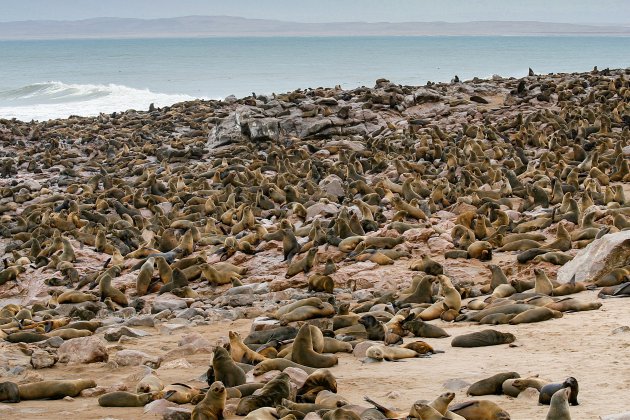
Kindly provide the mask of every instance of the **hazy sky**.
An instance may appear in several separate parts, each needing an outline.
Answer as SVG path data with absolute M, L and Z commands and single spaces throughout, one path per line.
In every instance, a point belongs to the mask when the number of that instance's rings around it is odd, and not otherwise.
M 57 20 L 73 20 L 104 16 L 113 17 L 156 18 L 192 15 L 224 15 L 308 22 L 358 21 L 390 21 L 447 21 L 451 22 L 485 20 L 531 20 L 573 23 L 607 23 L 630 24 L 630 0 L 13 0 L 12 0 L 0 0 L 2 7 L 0 21 L 52 19 Z

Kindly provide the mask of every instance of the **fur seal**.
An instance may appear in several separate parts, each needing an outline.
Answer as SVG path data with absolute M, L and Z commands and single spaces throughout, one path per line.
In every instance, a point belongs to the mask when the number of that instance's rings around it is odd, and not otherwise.
M 515 336 L 510 333 L 504 333 L 490 329 L 482 331 L 461 335 L 454 338 L 451 342 L 451 347 L 477 347 L 498 345 L 505 344 L 509 344 L 515 341 Z
M 563 316 L 561 312 L 551 309 L 548 307 L 537 307 L 526 311 L 516 315 L 509 321 L 509 324 L 514 325 L 524 323 L 529 323 L 540 322 L 555 318 L 560 318 Z
M 268 359 L 258 363 L 253 370 L 253 375 L 258 376 L 270 371 L 276 370 L 283 371 L 287 368 L 292 367 L 296 368 L 301 369 L 310 374 L 316 371 L 317 369 L 294 362 L 294 361 L 283 358 L 278 358 L 274 359 Z
M 42 381 L 19 385 L 19 395 L 22 400 L 55 399 L 60 399 L 67 396 L 72 397 L 76 397 L 82 390 L 96 387 L 96 382 L 92 380 L 77 379 L 79 380 L 54 380 Z
M 102 276 L 99 284 L 100 296 L 101 301 L 103 301 L 108 297 L 114 302 L 124 307 L 128 307 L 128 302 L 127 298 L 124 293 L 117 289 L 113 287 L 111 283 L 112 279 L 108 273 Z
M 318 251 L 317 247 L 310 249 L 305 257 L 304 257 L 298 261 L 293 261 L 290 263 L 285 276 L 286 278 L 290 278 L 300 273 L 301 272 L 308 273 L 314 265 L 316 256 Z
M 336 365 L 338 362 L 337 356 L 333 354 L 321 354 L 316 352 L 313 347 L 313 342 L 311 328 L 308 324 L 304 324 L 300 329 L 294 341 L 291 356 L 291 360 L 299 364 L 315 368 L 327 368 Z
M 602 307 L 602 303 L 600 302 L 591 301 L 587 302 L 583 301 L 573 298 L 565 298 L 549 303 L 545 304 L 545 307 L 558 311 L 563 312 L 575 312 L 591 310 L 596 310 Z
M 239 403 L 236 409 L 236 415 L 245 416 L 257 409 L 263 407 L 274 407 L 277 405 L 281 404 L 282 400 L 290 398 L 290 392 L 291 388 L 288 374 L 284 373 L 280 373 L 261 388 L 258 395 L 254 395 L 242 398 Z
M 226 388 L 224 387 L 223 383 L 216 381 L 210 387 L 206 393 L 204 398 L 195 406 L 192 412 L 191 420 L 222 420 L 227 396 Z
M 18 385 L 12 382 L 5 381 L 0 383 L 0 402 L 11 403 L 16 403 L 20 402 L 20 396 L 19 389 Z
M 258 331 L 251 332 L 243 341 L 246 345 L 253 344 L 264 344 L 269 342 L 273 340 L 278 340 L 280 341 L 293 339 L 297 335 L 298 329 L 294 327 L 290 326 L 282 326 L 275 328 L 266 330 Z M 278 317 L 277 311 L 275 316 Z
M 393 361 L 406 358 L 412 358 L 420 356 L 415 350 L 407 348 L 391 346 L 379 345 L 375 345 L 368 348 L 366 352 L 366 356 L 373 359 L 380 361 L 385 360 L 389 361 Z
M 570 396 L 571 390 L 570 388 L 563 388 L 555 392 L 551 398 L 549 410 L 545 420 L 571 420 L 571 418 L 568 400 Z
M 136 282 L 136 291 L 138 296 L 143 296 L 147 294 L 151 281 L 153 274 L 155 262 L 155 258 L 149 257 L 144 263 L 141 267 L 138 274 Z
M 102 407 L 142 407 L 151 402 L 161 397 L 161 392 L 136 394 L 124 391 L 116 391 L 101 395 L 98 399 L 98 404 Z
M 238 366 L 235 363 L 230 356 L 226 349 L 221 346 L 216 346 L 214 350 L 212 364 L 214 371 L 215 379 L 230 387 L 234 387 L 246 383 L 246 376 L 244 371 Z
M 230 344 L 230 354 L 234 362 L 240 362 L 250 364 L 254 364 L 267 359 L 265 357 L 252 350 L 244 344 L 239 333 L 233 331 L 229 331 L 228 333 Z
M 506 372 L 504 373 L 500 373 L 474 383 L 468 388 L 467 395 L 473 396 L 494 395 L 500 395 L 502 392 L 502 385 L 506 380 L 511 379 L 520 378 L 520 375 L 516 372 Z
M 578 396 L 579 388 L 577 379 L 573 377 L 570 377 L 561 383 L 552 383 L 544 385 L 540 390 L 539 399 L 539 404 L 549 405 L 553 395 L 559 390 L 563 388 L 570 388 L 570 393 L 568 399 L 570 405 L 579 405 L 577 398 Z
M 547 276 L 544 270 L 538 268 L 534 268 L 535 280 L 535 293 L 540 294 L 551 296 L 553 292 L 553 288 L 554 288 L 552 283 Z
M 322 420 L 361 420 L 360 416 L 354 412 L 343 408 L 338 408 L 334 410 L 330 410 L 322 416 Z
M 316 274 L 309 277 L 308 282 L 308 291 L 322 292 L 332 294 L 334 290 L 334 280 L 330 276 L 321 274 Z
M 310 373 L 303 385 L 298 389 L 296 399 L 299 402 L 315 402 L 321 390 L 335 393 L 337 392 L 337 384 L 336 379 L 330 371 L 326 369 L 319 369 Z
M 475 401 L 471 401 L 460 403 L 450 407 L 450 411 L 465 418 L 467 420 L 510 420 L 510 415 L 495 403 L 487 400 L 477 400 Z
M 403 323 L 403 328 L 408 331 L 412 333 L 415 337 L 424 338 L 441 338 L 450 337 L 450 335 L 443 329 L 437 326 L 424 321 L 421 319 L 412 319 Z
M 415 271 L 422 271 L 430 275 L 437 276 L 445 273 L 442 265 L 433 260 L 429 256 L 425 254 L 421 254 L 421 259 L 412 261 L 409 267 L 410 270 Z

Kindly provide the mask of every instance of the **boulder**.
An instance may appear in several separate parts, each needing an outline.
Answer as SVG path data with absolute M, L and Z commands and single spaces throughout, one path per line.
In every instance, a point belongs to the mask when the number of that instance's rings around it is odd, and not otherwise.
M 60 363 L 84 363 L 107 362 L 109 357 L 104 341 L 98 337 L 90 336 L 71 339 L 64 342 L 59 348 L 57 352 Z
M 327 193 L 337 197 L 341 197 L 345 195 L 345 189 L 344 191 L 342 180 L 338 176 L 334 175 L 330 175 L 323 179 L 319 184 L 323 191 Z
M 170 294 L 165 294 L 160 296 L 155 299 L 152 305 L 152 313 L 157 314 L 168 309 L 169 310 L 173 311 L 181 309 L 186 309 L 188 306 L 185 300 L 174 295 Z
M 562 284 L 567 283 L 575 276 L 575 281 L 579 282 L 584 281 L 596 281 L 602 276 L 614 269 L 625 266 L 630 264 L 630 231 L 628 230 L 605 235 L 601 238 L 590 243 L 587 247 L 580 250 L 573 259 L 560 268 L 557 275 L 557 281 Z
M 45 368 L 52 367 L 57 361 L 56 357 L 48 352 L 43 350 L 34 350 L 31 356 L 31 360 L 30 362 L 34 369 L 41 369 Z
M 137 350 L 128 350 L 122 350 L 117 352 L 114 358 L 115 363 L 119 366 L 132 366 L 145 365 L 155 369 L 159 368 L 160 364 L 160 360 L 159 358 Z
M 146 336 L 151 334 L 144 331 L 123 326 L 121 327 L 117 327 L 108 329 L 104 334 L 104 338 L 108 341 L 113 342 L 118 341 L 122 336 L 126 336 L 135 338 L 142 337 Z

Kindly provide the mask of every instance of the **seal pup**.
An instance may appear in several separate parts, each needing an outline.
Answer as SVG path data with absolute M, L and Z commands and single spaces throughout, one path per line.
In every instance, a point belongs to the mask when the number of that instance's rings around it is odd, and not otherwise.
M 226 387 L 219 381 L 215 381 L 210 387 L 206 393 L 204 398 L 195 406 L 192 412 L 191 420 L 222 420 L 227 396 Z
M 569 405 L 568 399 L 571 392 L 571 388 L 563 388 L 555 392 L 551 398 L 549 410 L 545 420 L 571 420 Z

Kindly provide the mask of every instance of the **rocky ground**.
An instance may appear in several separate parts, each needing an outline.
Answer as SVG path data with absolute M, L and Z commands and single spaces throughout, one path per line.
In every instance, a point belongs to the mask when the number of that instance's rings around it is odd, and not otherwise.
M 93 378 L 98 386 L 58 401 L 35 400 L 0 405 L 1 416 L 20 418 L 186 418 L 193 406 L 159 399 L 142 408 L 100 408 L 97 396 L 116 390 L 131 391 L 151 366 L 165 384 L 184 383 L 196 389 L 207 387 L 205 377 L 215 345 L 227 342 L 227 331 L 248 333 L 280 324 L 272 315 L 279 306 L 314 295 L 357 310 L 357 304 L 386 296 L 372 311 L 384 322 L 396 312 L 427 307 L 400 301 L 416 274 L 409 265 L 426 254 L 438 263 L 463 300 L 456 313 L 472 313 L 467 302 L 482 295 L 497 303 L 519 290 L 534 287 L 534 268 L 543 270 L 556 287 L 573 277 L 590 289 L 570 296 L 581 302 L 601 301 L 600 309 L 571 313 L 540 323 L 490 326 L 461 321 L 430 320 L 453 336 L 491 328 L 516 335 L 511 345 L 474 348 L 451 348 L 451 338 L 421 338 L 444 354 L 392 362 L 366 363 L 362 354 L 338 354 L 339 364 L 330 369 L 338 381 L 338 393 L 357 405 L 367 395 L 402 414 L 418 399 L 431 400 L 444 391 L 456 392 L 455 403 L 466 401 L 468 384 L 507 370 L 559 382 L 572 375 L 580 384 L 580 405 L 569 408 L 573 419 L 589 419 L 630 410 L 625 391 L 629 384 L 627 349 L 630 344 L 627 299 L 601 299 L 595 283 L 612 270 L 630 266 L 629 221 L 630 94 L 628 69 L 576 74 L 531 75 L 522 79 L 477 80 L 419 87 L 401 86 L 380 79 L 374 88 L 309 90 L 268 97 L 189 102 L 162 109 L 36 123 L 0 120 L 0 249 L 5 268 L 0 274 L 0 349 L 0 380 L 21 384 L 54 379 Z M 170 293 L 157 294 L 164 284 L 155 269 L 147 294 L 138 295 L 138 268 L 149 255 L 163 255 L 172 268 L 218 266 L 225 261 L 248 271 L 219 282 L 199 270 L 184 270 L 188 280 Z M 516 262 L 520 251 L 497 251 L 518 231 L 544 235 L 535 248 L 587 261 L 578 267 L 541 261 Z M 498 395 L 471 398 L 492 400 L 516 419 L 544 418 L 549 406 L 537 405 L 538 392 L 530 388 L 516 398 Z M 287 278 L 288 263 L 283 258 L 283 227 L 292 231 L 301 249 L 292 264 L 305 257 L 310 247 L 319 250 L 312 269 Z M 91 320 L 100 323 L 94 333 L 81 338 L 55 337 L 46 320 Z M 335 263 L 334 293 L 307 291 L 310 276 L 323 272 L 328 259 Z M 514 289 L 503 295 L 491 294 L 489 264 L 499 265 Z M 399 238 L 395 256 L 377 246 L 370 251 L 367 238 Z M 128 302 L 122 305 L 101 288 L 105 272 Z M 481 243 L 493 252 L 491 259 L 475 257 L 468 245 Z M 11 342 L 11 334 L 33 330 L 42 340 Z M 568 249 L 549 247 L 564 228 L 571 237 Z M 79 290 L 82 302 L 58 302 L 62 292 Z M 225 416 L 234 419 L 238 398 L 227 401 Z M 248 382 L 268 381 L 277 371 L 256 377 L 248 372 Z M 331 331 L 331 319 L 305 320 Z M 359 237 L 351 250 L 342 249 L 341 239 Z M 596 256 L 587 245 L 595 240 L 606 244 Z M 434 284 L 431 303 L 445 294 Z M 290 375 L 296 385 L 305 377 L 297 370 Z M 527 230 L 523 224 L 534 220 L 542 223 Z M 617 283 L 629 281 L 630 270 Z

